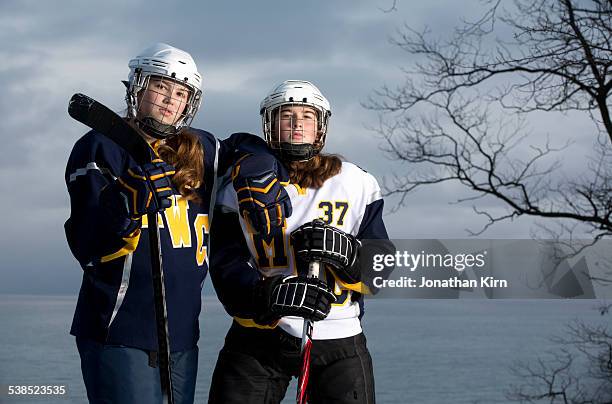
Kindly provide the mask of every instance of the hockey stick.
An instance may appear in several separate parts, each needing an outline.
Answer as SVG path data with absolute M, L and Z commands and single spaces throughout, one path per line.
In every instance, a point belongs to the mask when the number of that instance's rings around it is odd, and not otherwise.
M 152 150 L 144 138 L 137 133 L 124 119 L 102 104 L 83 94 L 74 94 L 70 100 L 68 110 L 69 115 L 76 120 L 95 130 L 113 141 L 126 151 L 140 166 L 152 161 Z M 173 404 L 168 325 L 161 249 L 157 213 L 149 213 L 147 216 L 149 228 L 149 240 L 151 255 L 152 274 L 157 331 L 160 378 L 163 399 L 164 403 Z
M 312 335 L 314 322 L 308 319 L 304 319 L 301 346 L 302 365 L 300 374 L 298 380 L 298 387 L 296 400 L 297 404 L 306 404 L 308 399 L 307 394 L 307 389 L 309 377 L 310 365 L 310 355 L 312 347 Z M 319 275 L 320 261 L 314 260 L 309 263 L 308 277 L 312 277 L 317 278 Z

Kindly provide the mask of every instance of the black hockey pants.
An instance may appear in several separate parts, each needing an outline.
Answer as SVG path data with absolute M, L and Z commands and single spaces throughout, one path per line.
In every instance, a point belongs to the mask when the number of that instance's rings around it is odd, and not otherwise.
M 225 344 L 219 355 L 213 375 L 209 399 L 209 404 L 265 404 L 278 403 L 283 399 L 292 376 L 297 377 L 301 365 L 300 350 L 300 340 L 277 328 L 271 330 L 243 327 L 234 322 L 226 337 Z M 359 334 L 352 337 L 330 340 L 314 340 L 311 355 L 311 365 L 308 389 L 309 403 L 337 403 L 374 404 L 374 381 L 371 357 L 367 349 L 365 335 Z

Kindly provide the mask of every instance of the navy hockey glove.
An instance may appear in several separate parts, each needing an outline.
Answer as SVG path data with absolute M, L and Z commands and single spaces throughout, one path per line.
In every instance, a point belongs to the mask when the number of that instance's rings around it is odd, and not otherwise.
M 142 166 L 134 166 L 112 183 L 103 188 L 100 197 L 101 204 L 111 213 L 109 224 L 114 231 L 121 236 L 127 235 L 140 227 L 142 215 L 159 212 L 171 206 L 171 202 L 169 198 L 173 193 L 170 177 L 175 174 L 175 168 L 159 159 L 157 159 Z
M 255 304 L 260 315 L 254 320 L 261 324 L 269 324 L 284 316 L 295 316 L 317 321 L 325 319 L 329 313 L 332 303 L 336 302 L 336 297 L 325 283 L 317 278 L 301 276 L 291 276 L 285 277 L 281 275 L 262 279 L 255 288 Z
M 361 277 L 359 265 L 356 264 L 358 250 L 361 244 L 354 236 L 332 226 L 327 225 L 321 220 L 318 219 L 311 222 L 304 224 L 292 232 L 290 236 L 293 248 L 298 259 L 307 263 L 311 261 L 316 260 L 326 263 L 332 266 L 335 270 L 336 275 L 343 281 L 347 283 L 356 283 L 360 281 Z
M 292 215 L 291 203 L 287 193 L 277 177 L 279 171 L 277 159 L 270 155 L 249 155 L 236 163 L 232 172 L 232 182 L 236 191 L 241 215 L 254 231 L 265 236 L 269 236 L 274 228 L 283 226 L 286 218 Z

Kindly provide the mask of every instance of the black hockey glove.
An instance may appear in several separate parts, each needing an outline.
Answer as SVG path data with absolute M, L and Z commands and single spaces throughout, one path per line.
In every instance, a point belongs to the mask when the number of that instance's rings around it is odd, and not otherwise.
M 324 263 L 331 265 L 335 270 L 336 275 L 343 281 L 347 283 L 355 283 L 361 280 L 359 265 L 356 265 L 357 256 L 360 243 L 354 236 L 332 226 L 327 225 L 322 221 L 318 219 L 301 226 L 291 233 L 291 241 L 297 258 L 307 263 L 313 260 L 318 260 Z
M 265 236 L 270 235 L 274 227 L 282 227 L 287 217 L 291 216 L 292 212 L 291 202 L 287 193 L 277 178 L 278 169 L 277 168 L 278 162 L 273 156 L 263 155 L 250 155 L 237 163 L 234 167 L 232 173 L 233 186 L 236 191 L 241 215 L 251 226 L 254 231 Z
M 262 279 L 257 285 L 255 291 L 255 303 L 260 314 L 255 321 L 261 324 L 269 324 L 284 316 L 295 316 L 316 321 L 325 319 L 329 313 L 332 303 L 336 302 L 336 297 L 324 282 L 317 278 L 301 276 L 291 276 L 285 277 L 281 275 Z
M 110 227 L 120 236 L 128 235 L 141 226 L 141 217 L 146 214 L 159 212 L 171 206 L 171 202 L 169 198 L 173 193 L 170 177 L 175 174 L 175 168 L 159 159 L 157 159 L 142 166 L 136 166 L 131 168 L 114 182 L 103 188 L 100 197 L 101 205 L 107 209 L 110 214 L 109 223 Z

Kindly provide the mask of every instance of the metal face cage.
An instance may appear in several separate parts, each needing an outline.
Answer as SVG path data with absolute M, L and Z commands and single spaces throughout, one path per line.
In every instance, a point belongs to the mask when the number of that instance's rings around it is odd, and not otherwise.
M 277 151 L 283 159 L 291 161 L 305 161 L 315 156 L 324 146 L 327 128 L 328 116 L 318 107 L 312 104 L 296 102 L 288 102 L 274 108 L 264 110 L 262 117 L 262 122 L 265 140 L 271 148 Z
M 183 129 L 189 127 L 199 106 L 201 97 L 201 91 L 197 90 L 191 85 L 171 77 L 161 75 L 147 74 L 137 71 L 132 84 L 128 89 L 126 97 L 128 105 L 128 116 L 135 119 L 138 124 L 148 133 L 157 138 L 164 138 L 178 133 Z

